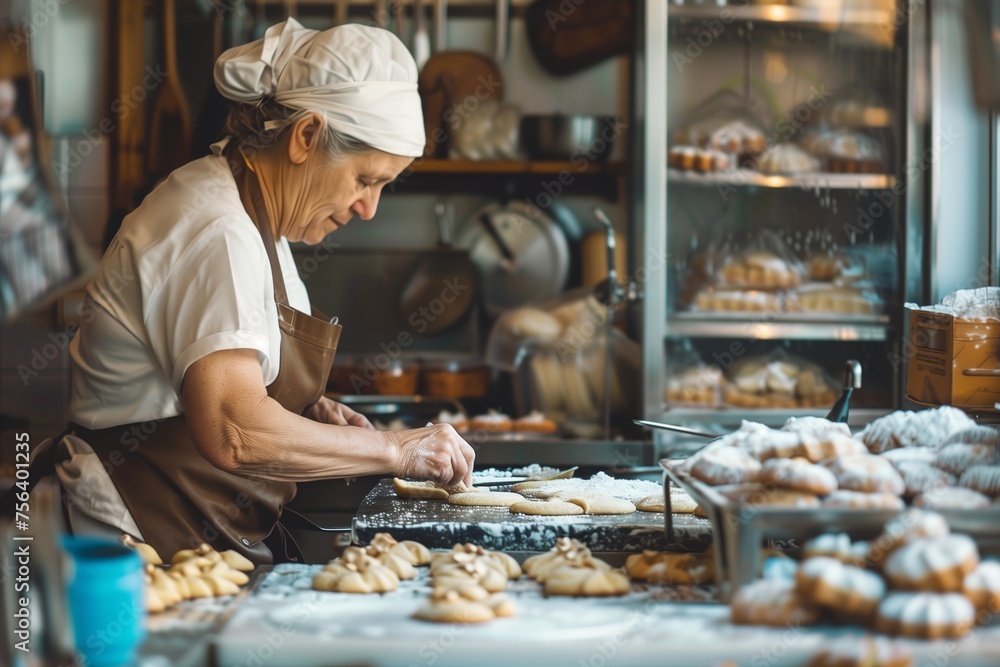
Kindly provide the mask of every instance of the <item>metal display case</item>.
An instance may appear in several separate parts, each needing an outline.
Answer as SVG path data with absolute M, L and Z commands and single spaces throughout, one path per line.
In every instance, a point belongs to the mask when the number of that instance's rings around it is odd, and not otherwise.
M 924 221 L 930 169 L 919 160 L 929 142 L 927 10 L 885 0 L 730 4 L 645 0 L 637 23 L 634 172 L 644 177 L 633 185 L 635 266 L 640 266 L 644 298 L 642 309 L 644 415 L 648 419 L 724 431 L 746 419 L 779 425 L 791 415 L 825 415 L 831 405 L 799 396 L 800 387 L 780 386 L 792 398 L 772 401 L 765 387 L 762 399 L 737 404 L 722 388 L 708 401 L 667 402 L 667 381 L 686 365 L 698 364 L 725 387 L 735 387 L 734 376 L 755 357 L 792 364 L 783 368 L 814 368 L 835 386 L 845 359 L 859 359 L 864 367 L 864 388 L 855 395 L 850 421 L 858 426 L 902 404 L 904 302 L 926 300 Z M 716 297 L 731 289 L 720 276 L 752 255 L 767 266 L 795 274 L 795 284 L 777 287 L 737 286 L 736 300 Z M 852 266 L 825 283 L 807 268 L 814 259 L 816 265 Z M 809 294 L 849 294 L 850 302 L 812 298 Z M 671 448 L 676 437 L 659 431 L 656 444 Z M 745 293 L 761 291 L 760 302 L 746 304 Z

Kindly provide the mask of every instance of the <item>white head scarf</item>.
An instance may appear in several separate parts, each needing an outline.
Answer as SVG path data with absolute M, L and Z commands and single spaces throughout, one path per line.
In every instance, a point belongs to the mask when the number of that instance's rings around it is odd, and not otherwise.
M 399 156 L 418 157 L 423 153 L 425 138 L 420 99 L 417 90 L 417 69 L 413 58 L 400 40 L 388 30 L 355 24 L 349 24 L 322 31 L 306 29 L 292 18 L 267 29 L 264 38 L 226 51 L 216 62 L 213 77 L 222 96 L 238 102 L 254 103 L 267 96 L 290 108 L 323 112 L 332 128 L 344 135 L 364 142 L 376 149 Z

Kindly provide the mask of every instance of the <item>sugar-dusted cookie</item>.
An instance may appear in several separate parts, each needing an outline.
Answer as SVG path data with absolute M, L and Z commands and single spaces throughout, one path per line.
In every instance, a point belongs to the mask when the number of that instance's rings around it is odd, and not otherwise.
M 808 667 L 913 667 L 913 653 L 905 646 L 898 642 L 879 636 L 866 636 L 859 638 L 852 636 L 844 636 L 825 645 L 808 663 Z
M 965 576 L 974 570 L 979 561 L 978 550 L 974 541 L 966 535 L 953 534 L 944 537 L 916 539 L 894 550 L 884 562 L 883 572 L 894 589 L 907 590 L 943 592 L 961 592 Z
M 852 540 L 847 533 L 827 533 L 808 540 L 803 546 L 803 559 L 822 557 L 834 558 L 843 562 L 849 562 L 851 555 Z
M 583 508 L 579 505 L 555 498 L 547 500 L 528 500 L 519 502 L 509 506 L 510 512 L 521 514 L 544 516 L 554 516 L 577 515 L 584 514 Z
M 927 447 L 905 447 L 888 450 L 878 455 L 890 461 L 895 465 L 905 461 L 910 461 L 924 463 L 929 465 L 933 463 L 937 456 L 937 450 Z
M 712 485 L 730 484 L 755 481 L 761 467 L 760 462 L 741 449 L 732 446 L 710 447 L 694 455 L 695 460 L 691 467 L 691 473 L 695 478 Z
M 827 495 L 838 488 L 837 480 L 833 473 L 825 467 L 812 463 L 804 458 L 795 458 L 791 459 L 771 459 L 764 462 L 758 479 L 761 484 L 773 484 L 779 488 L 805 492 L 817 495 Z
M 994 561 L 980 562 L 974 570 L 965 576 L 963 583 L 963 591 L 966 596 L 973 604 L 978 611 L 986 611 L 995 615 L 1000 608 L 1000 562 Z
M 841 456 L 859 455 L 867 452 L 865 444 L 853 438 L 838 433 L 834 433 L 822 440 L 804 440 L 797 454 L 812 462 L 817 463 Z
M 525 500 L 525 497 L 519 494 L 511 492 L 497 492 L 481 493 L 473 492 L 471 493 L 458 493 L 449 495 L 447 502 L 454 505 L 467 506 L 506 507 Z
M 769 579 L 754 582 L 743 586 L 734 594 L 730 605 L 732 622 L 737 624 L 752 625 L 763 625 L 787 628 L 812 625 L 819 618 L 816 608 L 796 591 L 795 581 L 784 579 Z
M 917 461 L 899 461 L 894 464 L 904 482 L 905 489 L 904 496 L 908 498 L 912 498 L 923 493 L 954 485 L 957 481 L 955 476 L 928 463 Z M 908 451 L 903 448 L 891 451 Z
M 996 445 L 978 444 L 957 443 L 947 445 L 940 450 L 934 462 L 935 466 L 959 477 L 968 469 L 975 466 L 991 466 L 997 464 L 1000 451 Z
M 975 621 L 975 609 L 966 597 L 957 593 L 890 592 L 879 605 L 875 626 L 877 631 L 892 635 L 931 640 L 962 637 L 971 630 Z
M 742 485 L 735 487 L 724 488 L 719 492 L 733 502 L 740 505 L 756 508 L 771 507 L 811 508 L 820 507 L 820 502 L 816 495 L 800 491 L 777 488 L 766 485 L 757 484 L 755 485 Z
M 868 561 L 876 568 L 881 568 L 886 559 L 897 549 L 902 546 L 921 539 L 938 539 L 947 537 L 950 533 L 950 529 L 944 518 L 937 513 L 916 508 L 911 508 L 886 523 L 881 534 L 870 542 L 867 557 Z
M 988 445 L 996 448 L 1000 448 L 1000 430 L 990 426 L 973 424 L 965 428 L 955 431 L 943 442 L 945 446 L 957 443 L 966 444 Z
M 826 507 L 833 507 L 857 509 L 889 509 L 902 510 L 905 506 L 903 500 L 897 495 L 889 493 L 869 493 L 840 489 L 823 498 L 822 505 Z
M 846 616 L 860 616 L 866 619 L 873 615 L 886 590 L 885 584 L 881 577 L 876 574 L 851 565 L 846 565 L 837 559 L 825 557 L 809 558 L 801 564 L 796 576 L 796 588 L 800 595 L 814 604 Z
M 891 462 L 883 458 L 867 454 L 840 456 L 831 460 L 828 464 L 829 469 L 833 472 L 841 489 L 872 493 L 890 493 L 901 496 L 905 490 L 905 485 L 902 479 Z
M 984 509 L 990 507 L 991 503 L 988 497 L 971 489 L 960 487 L 941 487 L 919 495 L 914 499 L 913 504 L 918 507 L 940 510 L 961 509 Z
M 1000 496 L 1000 465 L 972 466 L 963 473 L 958 483 L 962 487 L 969 488 L 991 497 Z

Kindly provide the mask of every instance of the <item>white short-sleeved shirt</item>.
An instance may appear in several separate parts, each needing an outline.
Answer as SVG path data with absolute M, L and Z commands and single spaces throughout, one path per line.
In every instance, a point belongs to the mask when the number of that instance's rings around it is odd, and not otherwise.
M 253 349 L 257 354 L 266 386 L 276 379 L 280 364 L 280 336 L 273 294 L 272 273 L 260 234 L 245 210 L 229 167 L 223 157 L 211 156 L 196 160 L 174 171 L 122 222 L 122 227 L 103 258 L 97 275 L 88 287 L 81 328 L 70 347 L 72 363 L 71 418 L 83 426 L 96 429 L 181 415 L 179 392 L 184 375 L 191 364 L 213 352 L 230 349 Z M 275 243 L 291 307 L 309 313 L 308 294 L 297 272 L 287 240 L 280 239 Z

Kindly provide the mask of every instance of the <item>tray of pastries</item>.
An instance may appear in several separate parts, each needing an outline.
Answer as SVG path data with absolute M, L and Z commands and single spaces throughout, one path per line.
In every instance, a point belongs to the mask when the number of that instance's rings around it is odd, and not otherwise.
M 848 533 L 856 540 L 876 537 L 884 524 L 909 507 L 940 513 L 952 530 L 973 536 L 980 548 L 1000 550 L 1000 430 L 977 424 L 959 409 L 945 407 L 917 412 L 898 411 L 876 420 L 854 435 L 846 425 L 814 417 L 790 418 L 779 430 L 747 421 L 738 430 L 714 441 L 688 459 L 663 460 L 664 484 L 678 484 L 704 509 L 713 526 L 719 570 L 733 590 L 753 579 L 758 566 L 756 552 L 763 538 L 805 540 L 830 531 Z M 668 510 L 667 531 L 671 531 Z

